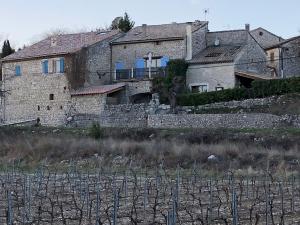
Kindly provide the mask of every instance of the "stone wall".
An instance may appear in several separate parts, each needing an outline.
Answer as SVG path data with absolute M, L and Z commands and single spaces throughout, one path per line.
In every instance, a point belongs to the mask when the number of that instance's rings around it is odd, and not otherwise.
M 236 70 L 241 71 L 251 72 L 261 74 L 270 74 L 270 70 L 267 67 L 267 55 L 263 49 L 261 47 L 249 33 L 248 38 L 247 45 L 243 47 L 242 51 L 239 54 L 236 60 L 235 61 L 236 66 L 235 67 Z
M 111 49 L 110 42 L 116 38 L 117 38 L 121 35 L 119 34 L 115 36 L 114 36 L 103 41 L 90 46 L 87 49 L 87 53 L 86 64 L 85 68 L 88 68 L 85 72 L 85 86 L 89 86 L 102 85 L 111 84 L 112 82 L 111 71 Z
M 220 42 L 220 45 L 243 45 L 247 43 L 248 36 L 248 32 L 245 30 L 234 30 L 230 31 L 225 31 L 209 32 L 207 35 L 207 46 L 212 46 L 216 43 L 215 42 L 217 38 Z
M 166 115 L 148 115 L 148 127 L 155 128 L 230 128 L 234 129 L 247 128 L 255 128 L 259 129 L 264 128 L 273 128 L 288 125 L 283 117 L 278 116 L 270 114 L 200 114 L 193 114 L 179 115 L 170 114 Z M 299 118 L 289 121 L 293 127 L 299 126 Z
M 100 113 L 100 118 L 99 122 L 101 126 L 106 127 L 134 127 L 138 128 L 147 127 L 147 105 L 145 104 L 140 104 L 132 105 L 126 104 L 128 105 L 116 105 L 106 106 L 104 111 Z
M 283 61 L 283 75 L 286 79 L 287 78 L 298 76 L 299 78 L 300 74 L 300 37 L 287 43 L 283 45 L 282 49 Z

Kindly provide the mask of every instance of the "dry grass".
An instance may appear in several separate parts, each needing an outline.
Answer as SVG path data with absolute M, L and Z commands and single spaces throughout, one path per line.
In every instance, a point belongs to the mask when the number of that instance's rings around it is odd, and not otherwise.
M 107 137 L 100 140 L 96 140 L 85 136 L 78 136 L 62 134 L 56 135 L 51 134 L 43 135 L 38 134 L 32 135 L 22 133 L 12 137 L 11 135 L 0 135 L 0 155 L 2 164 L 17 162 L 25 166 L 34 167 L 43 161 L 53 165 L 60 163 L 62 161 L 80 161 L 85 160 L 89 164 L 101 162 L 102 166 L 128 166 L 130 163 L 137 166 L 152 167 L 163 163 L 166 168 L 175 168 L 178 164 L 184 168 L 191 168 L 195 161 L 204 169 L 224 170 L 231 169 L 246 169 L 251 168 L 255 170 L 265 170 L 268 160 L 270 167 L 272 171 L 293 170 L 299 167 L 300 153 L 298 144 L 283 146 L 275 146 L 267 147 L 263 144 L 252 143 L 225 139 L 213 143 L 197 142 L 196 134 L 190 138 L 186 138 L 171 137 L 164 139 L 160 138 L 136 140 L 129 138 L 117 138 Z M 214 162 L 210 162 L 207 158 L 211 155 L 215 155 L 218 160 Z

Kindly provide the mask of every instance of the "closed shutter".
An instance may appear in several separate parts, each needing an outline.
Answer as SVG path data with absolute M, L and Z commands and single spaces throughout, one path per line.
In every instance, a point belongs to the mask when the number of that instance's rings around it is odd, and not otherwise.
M 116 70 L 123 70 L 124 68 L 124 64 L 121 62 L 117 62 L 115 65 Z
M 42 66 L 42 70 L 44 74 L 48 74 L 48 60 L 44 60 L 46 61 L 43 61 Z
M 161 67 L 166 67 L 169 61 L 169 57 L 167 56 L 163 56 L 161 59 Z
M 137 69 L 141 69 L 145 68 L 145 60 L 141 58 L 142 59 L 137 59 L 136 62 L 136 67 Z
M 60 73 L 64 73 L 64 58 L 61 58 L 60 61 Z
M 17 76 L 21 76 L 21 67 L 20 66 L 16 66 L 15 69 L 15 75 Z

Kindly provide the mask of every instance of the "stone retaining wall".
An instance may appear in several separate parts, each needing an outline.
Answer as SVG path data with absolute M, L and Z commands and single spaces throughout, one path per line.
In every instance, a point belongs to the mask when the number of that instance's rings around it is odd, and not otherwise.
M 148 115 L 148 127 L 155 128 L 236 128 L 271 128 L 278 127 L 281 121 L 281 117 L 276 115 L 268 114 L 193 114 L 179 115 L 170 114 L 166 115 Z

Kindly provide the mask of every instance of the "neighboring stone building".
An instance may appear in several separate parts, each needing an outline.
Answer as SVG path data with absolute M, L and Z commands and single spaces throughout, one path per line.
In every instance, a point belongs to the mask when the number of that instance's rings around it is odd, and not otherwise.
M 265 49 L 269 47 L 279 43 L 283 41 L 284 40 L 283 38 L 278 36 L 271 32 L 263 28 L 259 27 L 260 28 L 255 29 L 250 32 L 253 37 L 261 46 L 261 47 Z
M 130 98 L 138 95 L 146 95 L 151 93 L 152 84 L 151 79 L 157 76 L 165 76 L 166 72 L 165 68 L 169 60 L 174 59 L 190 59 L 205 48 L 205 38 L 208 28 L 208 22 L 195 21 L 191 23 L 176 23 L 160 25 L 144 25 L 134 28 L 122 37 L 112 42 L 112 69 L 113 79 L 117 82 L 127 82 L 129 87 L 127 93 Z
M 249 31 L 249 25 L 246 25 L 246 30 L 236 30 L 213 32 L 208 32 L 206 38 L 206 48 L 198 54 L 193 57 L 193 59 L 188 61 L 189 65 L 187 73 L 187 85 L 191 91 L 196 92 L 216 91 L 224 89 L 233 88 L 237 86 L 244 86 L 249 87 L 252 81 L 258 79 L 272 79 L 270 70 L 266 64 L 267 56 L 263 48 L 256 41 Z
M 123 84 L 113 85 L 106 85 L 111 83 L 110 70 L 110 42 L 120 35 L 119 31 L 102 31 L 100 32 L 94 32 L 53 36 L 39 42 L 2 59 L 3 66 L 2 70 L 3 80 L 2 89 L 8 92 L 2 102 L 3 113 L 1 118 L 7 123 L 11 123 L 40 118 L 42 124 L 51 125 L 63 125 L 71 116 L 83 113 L 99 113 L 106 103 L 107 99 L 116 99 L 115 102 L 123 100 L 114 92 L 121 92 L 124 86 Z
M 300 36 L 297 36 L 283 41 L 278 44 L 276 44 L 265 49 L 267 50 L 268 56 L 269 66 L 274 69 L 274 73 L 278 76 L 282 78 L 287 78 L 291 77 L 300 76 Z

